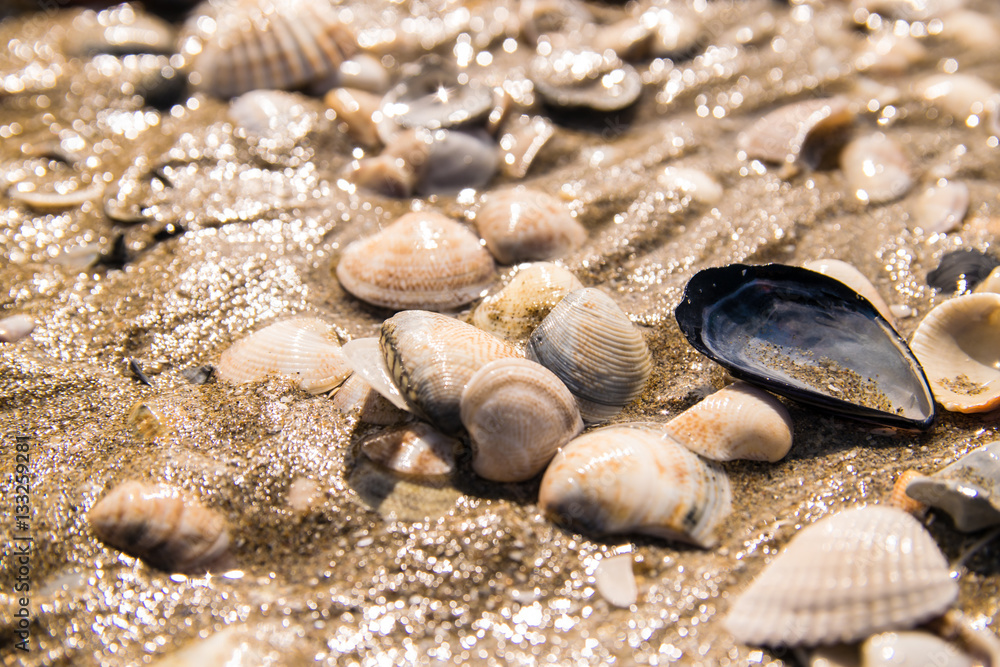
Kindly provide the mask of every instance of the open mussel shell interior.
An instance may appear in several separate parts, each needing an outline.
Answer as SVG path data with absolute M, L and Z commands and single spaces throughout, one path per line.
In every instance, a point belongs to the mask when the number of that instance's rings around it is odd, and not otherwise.
M 928 429 L 935 416 L 934 400 L 922 368 L 902 338 L 868 301 L 839 281 L 807 269 L 777 264 L 754 266 L 735 264 L 701 271 L 689 281 L 675 315 L 682 332 L 694 347 L 730 371 L 735 376 L 764 387 L 773 392 L 843 416 L 887 426 Z

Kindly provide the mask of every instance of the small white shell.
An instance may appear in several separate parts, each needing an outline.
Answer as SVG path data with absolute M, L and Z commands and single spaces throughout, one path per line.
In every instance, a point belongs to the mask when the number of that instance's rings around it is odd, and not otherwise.
M 926 665 L 936 667 L 973 667 L 979 663 L 966 654 L 957 646 L 933 634 L 919 631 L 881 633 L 871 636 L 862 643 L 860 652 L 862 667 L 900 667 Z
M 418 422 L 385 430 L 365 440 L 360 448 L 368 458 L 398 473 L 414 477 L 437 477 L 450 475 L 455 469 L 455 455 L 460 443 L 454 438 L 444 435 L 426 424 Z
M 950 232 L 962 223 L 967 213 L 970 201 L 969 187 L 963 182 L 950 181 L 929 187 L 916 199 L 912 212 L 915 225 L 929 234 Z
M 542 116 L 529 116 L 523 114 L 510 120 L 504 128 L 504 133 L 498 142 L 502 152 L 501 169 L 506 176 L 519 179 L 525 177 L 538 154 L 555 133 L 555 129 L 551 121 Z
M 744 382 L 738 381 L 714 393 L 674 418 L 664 426 L 665 430 L 679 442 L 695 453 L 713 460 L 722 461 L 741 459 L 775 462 L 784 457 L 792 446 L 792 422 L 786 408 L 772 394 Z
M 877 289 L 865 275 L 852 265 L 841 260 L 833 259 L 810 260 L 803 263 L 803 267 L 831 277 L 843 283 L 868 300 L 888 322 L 893 323 L 894 319 L 891 310 L 882 298 Z
M 489 250 L 498 261 L 504 264 L 513 264 L 524 261 L 558 259 L 580 247 L 587 238 L 587 232 L 559 199 L 543 191 L 518 186 L 489 193 L 476 216 L 476 225 Z
M 657 178 L 657 183 L 668 192 L 673 192 L 688 196 L 696 202 L 707 205 L 714 205 L 721 200 L 724 192 L 722 187 L 713 176 L 701 170 L 688 167 L 667 166 Z
M 178 490 L 170 487 L 148 485 L 133 480 L 117 486 L 91 509 L 88 515 L 94 534 L 103 542 L 128 554 L 142 559 L 154 567 L 170 572 L 196 573 L 225 569 L 231 565 L 230 540 L 224 516 L 198 502 L 184 499 Z
M 996 88 L 977 76 L 958 73 L 939 73 L 923 78 L 915 84 L 914 89 L 916 96 L 930 103 L 963 123 L 967 123 L 970 116 L 980 116 L 990 111 L 990 104 L 998 92 Z
M 318 121 L 318 114 L 307 107 L 307 99 L 300 95 L 277 90 L 254 90 L 233 99 L 228 110 L 228 115 L 235 125 L 251 137 L 292 144 L 308 135 Z
M 461 419 L 470 436 L 473 447 L 473 470 L 486 479 L 502 482 L 524 481 L 533 477 L 543 470 L 559 448 L 583 430 L 583 423 L 573 396 L 561 381 L 550 371 L 541 365 L 525 359 L 507 358 L 490 362 L 477 371 L 470 379 L 461 397 Z
M 292 379 L 303 390 L 313 394 L 325 392 L 341 384 L 352 371 L 345 360 L 335 331 L 332 326 L 316 318 L 298 317 L 272 324 L 240 340 L 223 353 L 216 367 L 218 378 L 237 384 L 252 382 L 274 374 Z
M 477 307 L 472 316 L 472 324 L 497 336 L 512 341 L 525 340 L 566 294 L 584 287 L 578 278 L 567 269 L 552 263 L 540 262 L 527 265 L 520 269 L 501 291 L 484 299 Z
M 379 339 L 371 337 L 353 339 L 344 344 L 343 349 L 346 360 L 356 374 L 360 376 L 376 391 L 394 406 L 403 411 L 411 411 L 409 407 L 396 385 L 386 364 L 384 356 L 380 348 Z
M 377 127 L 372 115 L 379 109 L 380 98 L 374 94 L 361 90 L 342 87 L 331 89 L 324 97 L 325 104 L 336 113 L 337 120 L 342 123 L 350 136 L 366 146 L 379 146 L 381 142 L 377 132 Z
M 359 420 L 365 423 L 380 425 L 391 425 L 404 421 L 410 417 L 409 413 L 396 406 L 377 391 L 365 380 L 363 376 L 355 372 L 338 388 L 332 402 L 335 408 L 346 414 L 356 413 Z M 371 339 L 377 343 L 377 339 Z
M 688 542 L 710 548 L 716 541 L 716 531 L 731 510 L 731 488 L 725 472 L 714 463 L 704 461 L 658 429 L 642 425 L 620 425 L 602 428 L 575 438 L 558 453 L 546 471 L 539 492 L 539 506 L 547 515 L 598 534 L 641 533 Z
M 847 99 L 839 96 L 793 103 L 779 108 L 761 118 L 738 138 L 738 146 L 750 158 L 790 166 L 796 163 L 804 163 L 809 167 L 819 162 L 819 155 L 814 155 L 808 144 L 817 144 L 820 137 L 836 131 L 850 123 L 854 116 Z
M 422 211 L 408 213 L 373 236 L 352 243 L 344 251 L 336 270 L 337 275 L 344 289 L 365 302 L 392 309 L 452 309 L 475 300 L 494 280 L 494 261 L 475 235 L 464 226 L 438 213 Z
M 21 340 L 29 335 L 34 329 L 35 324 L 33 318 L 27 315 L 20 314 L 13 315 L 0 319 L 0 343 L 13 343 Z
M 990 411 L 1000 406 L 1000 308 L 1000 294 L 986 292 L 962 295 L 943 302 L 928 313 L 915 331 L 910 346 L 923 367 L 936 400 L 948 410 L 967 413 Z
M 608 603 L 617 607 L 628 608 L 638 600 L 638 590 L 633 569 L 634 554 L 627 552 L 604 557 L 598 563 L 594 573 L 594 583 L 598 592 Z
M 855 196 L 863 202 L 874 203 L 883 203 L 895 200 L 905 195 L 914 184 L 909 161 L 896 141 L 883 133 L 879 132 L 853 139 L 841 153 L 840 164 L 846 179 Z
M 785 646 L 857 641 L 873 633 L 909 628 L 943 613 L 958 597 L 958 583 L 951 577 L 949 565 L 932 537 L 915 518 L 900 509 L 883 506 L 870 506 L 846 510 L 802 529 L 733 604 L 723 624 L 743 644 Z

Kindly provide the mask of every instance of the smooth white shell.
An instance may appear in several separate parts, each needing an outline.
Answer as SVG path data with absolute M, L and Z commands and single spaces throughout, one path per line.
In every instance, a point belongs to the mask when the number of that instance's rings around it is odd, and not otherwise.
M 891 311 L 872 282 L 854 266 L 841 260 L 833 259 L 811 260 L 803 263 L 803 267 L 823 274 L 833 278 L 843 283 L 868 300 L 888 322 L 893 323 L 894 319 Z
M 527 338 L 565 295 L 583 287 L 579 279 L 567 269 L 553 263 L 539 262 L 522 267 L 501 291 L 484 299 L 477 307 L 472 316 L 472 323 L 482 329 L 507 340 L 516 341 Z
M 965 217 L 970 203 L 969 187 L 963 182 L 952 181 L 929 187 L 916 199 L 912 213 L 915 224 L 929 234 L 950 232 L 962 223 Z
M 332 400 L 333 406 L 343 413 L 348 414 L 355 413 L 360 421 L 371 424 L 382 425 L 390 425 L 404 421 L 410 417 L 409 413 L 395 405 L 383 396 L 360 374 L 355 371 L 338 389 Z M 372 339 L 376 344 L 377 350 L 377 339 Z
M 724 193 L 723 188 L 711 174 L 695 168 L 685 167 L 668 166 L 657 176 L 657 183 L 667 191 L 688 196 L 695 201 L 707 205 L 714 205 L 720 201 Z
M 932 537 L 915 518 L 900 509 L 884 506 L 870 506 L 846 510 L 802 529 L 733 604 L 723 624 L 739 642 L 755 645 L 787 646 L 856 641 L 874 633 L 909 628 L 943 613 L 957 599 L 958 589 L 947 562 Z
M 557 259 L 566 255 L 581 246 L 587 237 L 587 232 L 559 199 L 543 191 L 519 186 L 489 193 L 476 216 L 476 226 L 488 249 L 498 261 L 504 264 L 513 264 L 524 261 Z
M 996 88 L 977 76 L 959 73 L 938 73 L 926 77 L 915 83 L 914 90 L 916 96 L 932 104 L 964 124 L 967 118 L 974 115 L 978 116 L 988 112 L 992 101 L 998 92 Z
M 880 132 L 855 138 L 841 152 L 840 163 L 846 179 L 852 191 L 859 200 L 870 203 L 883 203 L 895 200 L 905 195 L 913 185 L 913 179 L 909 162 L 898 143 L 890 137 Z
M 633 569 L 634 554 L 630 552 L 603 557 L 598 564 L 594 573 L 594 583 L 598 592 L 608 603 L 617 607 L 628 608 L 638 600 L 638 590 Z
M 334 328 L 321 320 L 308 317 L 297 317 L 270 325 L 242 339 L 223 352 L 215 370 L 219 378 L 237 384 L 252 382 L 274 374 L 292 379 L 302 390 L 315 394 L 328 391 L 342 383 L 352 371 L 345 360 Z
M 956 646 L 933 634 L 917 631 L 890 632 L 873 635 L 864 641 L 861 646 L 861 663 L 863 667 L 901 667 L 926 665 L 936 667 L 973 667 L 978 663 Z
M 0 343 L 12 343 L 21 340 L 29 335 L 34 329 L 35 324 L 33 318 L 27 315 L 20 314 L 13 315 L 0 319 Z
M 427 424 L 418 422 L 388 429 L 366 439 L 361 445 L 361 449 L 368 458 L 398 473 L 416 477 L 432 477 L 450 475 L 455 469 L 455 455 L 460 443 L 455 439 L 439 432 Z

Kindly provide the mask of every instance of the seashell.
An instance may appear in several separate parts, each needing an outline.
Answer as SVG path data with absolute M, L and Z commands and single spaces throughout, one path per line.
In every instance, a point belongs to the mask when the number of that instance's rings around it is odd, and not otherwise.
M 975 288 L 991 274 L 996 268 L 1000 267 L 1000 261 L 993 256 L 970 248 L 948 252 L 942 256 L 937 268 L 927 274 L 927 283 L 935 289 L 949 293 L 967 292 Z
M 978 125 L 981 117 L 990 111 L 991 102 L 997 97 L 998 89 L 977 76 L 958 73 L 940 73 L 925 77 L 914 84 L 914 94 L 959 121 L 971 127 Z
M 840 160 L 841 168 L 850 187 L 858 199 L 864 202 L 876 204 L 889 202 L 904 196 L 914 184 L 909 162 L 897 142 L 883 133 L 875 133 L 856 138 L 847 144 L 841 154 Z
M 500 168 L 505 176 L 518 179 L 525 177 L 540 152 L 556 132 L 551 121 L 544 117 L 523 114 L 509 120 L 499 141 L 502 156 Z
M 775 462 L 783 458 L 792 446 L 792 423 L 786 408 L 770 394 L 745 382 L 738 381 L 707 397 L 668 422 L 663 427 L 673 438 L 695 453 L 712 460 L 725 461 L 740 459 Z
M 633 569 L 633 563 L 634 555 L 630 552 L 603 557 L 598 563 L 594 573 L 594 582 L 596 590 L 611 605 L 622 608 L 628 608 L 638 600 L 638 590 Z
M 910 665 L 933 665 L 937 667 L 973 667 L 979 663 L 966 654 L 957 646 L 931 633 L 918 631 L 880 633 L 870 636 L 861 644 L 860 653 L 862 667 L 896 667 Z
M 696 202 L 707 205 L 717 204 L 723 196 L 723 188 L 713 176 L 699 169 L 684 167 L 667 166 L 657 177 L 657 183 L 668 192 L 675 192 L 689 197 Z
M 86 185 L 72 181 L 54 183 L 38 184 L 28 181 L 22 181 L 9 188 L 6 194 L 12 201 L 35 211 L 50 213 L 75 208 L 101 196 L 106 188 L 99 182 Z
M 342 87 L 331 89 L 324 97 L 325 104 L 335 112 L 338 120 L 343 124 L 348 134 L 354 139 L 367 146 L 377 146 L 381 143 L 373 116 L 377 110 L 380 103 L 380 97 L 366 91 Z M 372 189 L 382 190 L 368 186 Z
M 599 27 L 591 42 L 591 46 L 595 51 L 602 53 L 610 48 L 621 59 L 630 61 L 639 60 L 645 58 L 649 52 L 653 32 L 636 17 L 628 17 L 611 24 Z
M 987 292 L 1000 293 L 1000 266 L 991 271 L 987 277 L 974 288 L 975 293 Z
M 216 368 L 218 378 L 237 384 L 258 381 L 271 373 L 288 378 L 304 391 L 314 394 L 326 392 L 342 383 L 352 371 L 345 360 L 334 328 L 321 320 L 308 317 L 295 317 L 268 326 L 242 339 L 223 352 Z
M 336 269 L 337 276 L 344 289 L 362 301 L 378 306 L 395 309 L 421 308 L 432 309 L 452 309 L 473 301 L 487 289 L 494 279 L 494 264 L 492 258 L 474 234 L 462 225 L 441 214 L 428 211 L 406 213 L 396 221 L 370 237 L 353 242 L 345 248 Z
M 229 118 L 250 137 L 288 146 L 293 146 L 308 135 L 317 125 L 319 118 L 317 113 L 309 109 L 302 96 L 278 90 L 253 90 L 232 100 L 228 112 Z
M 526 0 L 518 4 L 518 17 L 521 29 L 528 43 L 535 44 L 541 36 L 555 33 L 570 34 L 577 33 L 585 27 L 595 22 L 595 17 L 585 3 L 578 0 Z
M 687 284 L 683 299 L 674 312 L 681 330 L 695 348 L 727 369 L 731 374 L 773 392 L 844 416 L 885 425 L 927 430 L 935 417 L 934 400 L 922 369 L 905 342 L 872 305 L 840 281 L 806 269 L 778 264 L 754 266 L 736 264 L 698 272 Z
M 691 54 L 704 42 L 704 26 L 700 15 L 688 5 L 672 4 L 654 6 L 640 14 L 637 21 L 650 32 L 647 55 L 654 58 L 668 58 L 675 59 Z
M 172 25 L 164 20 L 152 15 L 136 11 L 133 5 L 125 3 L 99 12 L 83 12 L 74 17 L 71 26 L 64 39 L 63 45 L 66 55 L 75 57 L 90 56 L 101 53 L 123 56 L 134 54 L 153 54 L 173 55 L 177 36 Z
M 34 329 L 35 325 L 34 319 L 27 315 L 17 314 L 0 319 L 0 343 L 12 343 L 17 342 L 29 336 Z
M 341 21 L 336 7 L 330 3 L 307 0 L 283 0 L 280 4 L 267 0 L 225 0 L 220 2 L 202 3 L 203 11 L 196 10 L 187 23 L 181 41 L 181 52 L 192 62 L 189 78 L 193 88 L 226 99 L 257 89 L 293 90 L 335 79 L 343 59 L 353 55 L 357 48 L 352 32 Z
M 660 431 L 641 425 L 617 425 L 602 428 L 577 437 L 560 450 L 546 471 L 539 491 L 539 506 L 547 514 L 558 520 L 596 534 L 641 533 L 690 543 L 706 548 L 715 544 L 718 527 L 731 511 L 731 488 L 725 472 L 714 463 L 706 462 Z
M 382 323 L 380 346 L 394 382 L 411 408 L 446 433 L 453 433 L 461 428 L 460 401 L 462 393 L 474 373 L 487 363 L 500 358 L 520 356 L 512 346 L 472 326 L 439 314 L 423 311 L 412 310 L 400 312 Z
M 415 185 L 416 192 L 423 195 L 442 194 L 453 194 L 467 188 L 478 189 L 486 185 L 498 171 L 500 158 L 497 144 L 483 129 L 465 131 L 450 130 L 422 131 L 429 137 L 427 141 L 429 148 L 426 165 Z
M 851 9 L 856 20 L 863 24 L 870 13 L 883 15 L 888 19 L 899 19 L 907 21 L 922 21 L 942 16 L 962 5 L 965 0 L 852 0 Z
M 893 32 L 887 32 L 870 36 L 866 43 L 866 47 L 856 62 L 858 69 L 867 71 L 875 74 L 894 75 L 901 75 L 915 67 L 928 58 L 928 51 L 917 38 L 908 34 L 904 35 L 898 35 Z
M 917 517 L 921 517 L 927 512 L 927 505 L 912 498 L 907 494 L 908 485 L 914 480 L 922 478 L 922 474 L 914 470 L 906 470 L 898 476 L 893 486 L 889 497 L 887 501 L 889 505 L 896 507 Z
M 829 276 L 843 283 L 869 301 L 878 311 L 886 321 L 892 323 L 894 320 L 890 309 L 880 295 L 877 289 L 865 275 L 852 265 L 844 261 L 833 259 L 810 260 L 802 264 L 804 268 Z
M 135 403 L 129 411 L 126 418 L 126 424 L 140 436 L 148 441 L 153 441 L 157 438 L 173 435 L 177 430 L 179 424 L 186 420 L 187 414 L 181 402 L 167 397 L 160 397 Z
M 375 95 L 382 95 L 388 90 L 390 83 L 390 75 L 379 59 L 367 53 L 359 52 L 352 57 L 343 61 L 340 65 L 338 71 L 338 83 L 343 87 Z
M 976 449 L 934 474 L 913 479 L 906 487 L 906 494 L 912 499 L 943 510 L 950 515 L 956 528 L 962 531 L 969 532 L 1000 524 L 1000 441 L 994 441 Z
M 849 102 L 846 98 L 838 96 L 794 103 L 779 108 L 763 116 L 738 138 L 738 147 L 750 158 L 783 165 L 792 173 L 797 170 L 794 165 L 814 168 L 820 164 L 824 155 L 842 130 L 853 121 L 854 115 Z
M 428 425 L 419 422 L 388 429 L 366 439 L 361 446 L 361 451 L 371 460 L 389 469 L 401 474 L 415 477 L 431 477 L 448 476 L 455 471 L 455 455 L 460 443 L 454 438 L 444 435 Z
M 349 174 L 350 179 L 359 187 L 379 193 L 385 196 L 399 198 L 408 197 L 412 195 L 416 187 L 418 175 L 403 159 L 388 155 L 380 155 L 358 160 Z
M 1000 308 L 1000 294 L 990 293 L 961 295 L 942 303 L 929 312 L 918 326 L 911 340 L 911 348 L 924 367 L 936 400 L 948 410 L 966 413 L 987 412 L 1000 406 Z
M 478 370 L 469 380 L 461 396 L 460 411 L 462 423 L 469 433 L 473 449 L 472 465 L 476 473 L 489 480 L 501 482 L 516 482 L 528 480 L 544 470 L 558 449 L 583 430 L 583 423 L 573 396 L 559 378 L 543 366 L 525 359 L 505 358 L 490 362 Z
M 929 234 L 950 232 L 960 225 L 964 219 L 968 210 L 970 199 L 968 186 L 961 182 L 945 182 L 941 184 L 932 186 L 926 190 L 916 199 L 912 214 L 915 224 Z
M 559 199 L 543 191 L 517 186 L 492 192 L 485 196 L 484 201 L 475 218 L 477 228 L 488 249 L 498 261 L 504 264 L 513 264 L 524 261 L 556 259 L 564 256 L 580 247 L 587 238 L 587 232 Z
M 345 343 L 342 349 L 346 360 L 356 374 L 363 378 L 372 388 L 393 405 L 403 411 L 409 411 L 410 407 L 395 384 L 380 348 L 379 339 L 373 337 L 354 339 Z
M 333 398 L 333 405 L 336 409 L 345 414 L 356 413 L 359 420 L 364 423 L 380 425 L 392 425 L 407 420 L 410 416 L 408 412 L 396 406 L 377 391 L 359 373 L 353 373 L 338 389 Z M 377 347 L 377 339 L 370 339 L 376 342 Z
M 731 606 L 723 625 L 740 642 L 753 645 L 794 646 L 856 641 L 875 633 L 910 628 L 945 612 L 958 596 L 958 583 L 952 579 L 947 561 L 928 532 L 916 519 L 900 509 L 883 506 L 869 506 L 846 510 L 803 528 Z
M 1000 24 L 994 16 L 966 9 L 951 10 L 944 18 L 938 38 L 957 42 L 959 46 L 971 52 L 982 53 L 994 51 L 1000 43 Z
M 584 288 L 567 294 L 552 310 L 530 336 L 527 347 L 527 358 L 540 363 L 558 376 L 576 398 L 583 421 L 596 422 L 609 419 L 640 395 L 652 368 L 651 355 L 642 334 L 610 297 L 595 288 Z
M 138 558 L 159 569 L 170 572 L 195 573 L 224 570 L 231 566 L 230 541 L 225 518 L 217 512 L 206 507 L 199 502 L 184 499 L 176 488 L 159 485 L 149 485 L 135 481 L 129 481 L 118 486 L 93 506 L 88 515 L 94 534 L 105 544 Z
M 366 457 L 360 457 L 346 480 L 363 502 L 385 518 L 406 521 L 425 521 L 440 518 L 452 510 L 461 493 L 448 483 L 448 478 L 437 477 L 423 478 L 400 474 L 373 462 Z
M 583 288 L 582 283 L 567 269 L 549 262 L 538 262 L 522 267 L 501 291 L 484 299 L 472 314 L 472 324 L 505 340 L 516 341 L 526 339 L 567 293 Z
M 638 99 L 642 91 L 641 77 L 632 66 L 622 61 L 610 51 L 600 53 L 586 49 L 559 49 L 546 56 L 539 55 L 530 62 L 528 74 L 538 93 L 547 103 L 556 107 L 571 109 L 585 108 L 600 112 L 616 111 L 628 107 Z

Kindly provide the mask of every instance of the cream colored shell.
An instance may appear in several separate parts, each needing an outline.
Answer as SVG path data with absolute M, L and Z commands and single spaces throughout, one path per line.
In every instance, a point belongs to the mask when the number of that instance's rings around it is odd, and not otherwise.
M 427 424 L 417 422 L 388 429 L 367 438 L 361 445 L 361 449 L 368 458 L 400 474 L 416 477 L 434 477 L 450 475 L 455 469 L 455 456 L 460 443 L 454 438 L 444 435 Z
M 510 341 L 525 340 L 565 295 L 584 286 L 568 269 L 549 262 L 539 262 L 523 266 L 502 290 L 484 299 L 477 307 L 472 316 L 472 324 L 495 335 Z
M 475 217 L 477 227 L 489 250 L 498 261 L 504 264 L 513 264 L 525 261 L 557 259 L 566 255 L 581 246 L 587 237 L 587 232 L 559 199 L 542 191 L 519 186 L 489 193 Z
M 747 157 L 790 166 L 802 160 L 812 161 L 802 153 L 809 140 L 814 140 L 818 135 L 831 132 L 850 123 L 854 116 L 847 98 L 835 97 L 802 101 L 783 106 L 762 117 L 738 138 L 739 148 L 746 153 Z
M 889 307 L 882 298 L 877 289 L 867 277 L 854 266 L 841 260 L 833 259 L 821 259 L 804 262 L 804 268 L 826 275 L 843 283 L 872 303 L 885 320 L 891 324 L 895 321 Z
M 396 406 L 381 394 L 359 373 L 353 373 L 337 390 L 332 400 L 334 407 L 343 414 L 355 414 L 361 422 L 379 425 L 389 425 L 398 423 L 408 419 L 412 416 L 406 411 Z
M 840 160 L 841 168 L 851 191 L 861 202 L 877 204 L 888 202 L 901 198 L 910 190 L 914 182 L 910 163 L 898 142 L 884 133 L 878 132 L 858 137 L 849 142 L 841 153 Z

